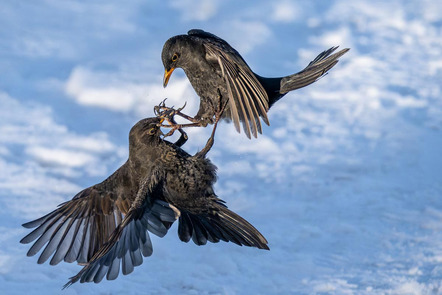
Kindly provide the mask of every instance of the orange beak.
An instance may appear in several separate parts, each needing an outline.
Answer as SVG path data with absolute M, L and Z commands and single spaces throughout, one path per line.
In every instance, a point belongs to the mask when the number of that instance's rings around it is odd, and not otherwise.
M 170 68 L 172 69 L 168 70 L 166 68 L 163 80 L 163 87 L 165 88 L 167 85 L 170 77 L 175 68 Z

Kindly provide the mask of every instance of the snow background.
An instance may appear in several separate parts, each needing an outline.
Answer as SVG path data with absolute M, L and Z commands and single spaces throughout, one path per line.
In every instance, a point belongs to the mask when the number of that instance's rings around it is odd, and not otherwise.
M 28 1 L 5 0 L 0 11 L 0 294 L 9 294 L 251 294 L 442 294 L 442 30 L 442 1 L 370 1 L 366 0 L 302 1 L 210 1 L 206 0 L 162 1 L 95 1 L 91 2 L 46 0 Z M 37 257 L 25 257 L 29 246 L 17 243 L 28 231 L 19 225 L 53 210 L 60 203 L 73 197 L 75 193 L 106 178 L 127 159 L 128 130 L 139 119 L 153 115 L 153 107 L 167 96 L 169 105 L 181 106 L 187 100 L 186 112 L 195 115 L 199 101 L 181 69 L 175 71 L 167 88 L 162 88 L 163 69 L 160 57 L 163 44 L 170 36 L 185 33 L 192 28 L 202 28 L 223 38 L 239 51 L 255 72 L 265 76 L 281 76 L 299 71 L 321 51 L 335 45 L 352 48 L 328 75 L 313 85 L 288 94 L 269 111 L 271 124 L 258 139 L 250 141 L 230 124 L 221 124 L 210 157 L 220 169 L 216 192 L 230 207 L 257 227 L 269 241 L 270 251 L 262 251 L 227 243 L 210 244 L 203 247 L 179 242 L 175 225 L 164 239 L 153 236 L 154 254 L 131 274 L 97 284 L 76 284 L 62 292 L 60 287 L 81 268 L 75 264 L 37 265 Z M 203 147 L 211 130 L 188 129 L 190 140 L 183 148 L 192 153 Z

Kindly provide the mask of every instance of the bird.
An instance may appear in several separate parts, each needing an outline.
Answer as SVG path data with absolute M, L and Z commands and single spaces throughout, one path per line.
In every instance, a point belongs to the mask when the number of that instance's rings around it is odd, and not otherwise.
M 205 156 L 212 146 L 216 123 L 211 136 L 204 148 L 192 156 L 179 146 L 186 141 L 180 138 L 177 145 L 162 138 L 161 123 L 165 118 L 154 117 L 141 120 L 132 127 L 129 134 L 129 156 L 127 161 L 109 177 L 102 182 L 85 189 L 74 196 L 72 200 L 62 203 L 57 209 L 42 217 L 22 225 L 26 228 L 36 228 L 19 242 L 26 244 L 35 241 L 26 255 L 33 256 L 46 245 L 37 262 L 42 264 L 51 257 L 50 264 L 55 265 L 62 261 L 71 262 L 77 261 L 83 267 L 78 274 L 70 278 L 64 288 L 78 281 L 99 283 L 105 276 L 109 280 L 117 279 L 121 267 L 123 275 L 131 273 L 135 266 L 141 265 L 144 257 L 152 255 L 153 249 L 148 231 L 162 238 L 178 218 L 178 236 L 181 241 L 188 242 L 192 239 L 196 245 L 205 245 L 208 241 L 214 243 L 222 241 L 269 250 L 268 243 L 264 236 L 246 220 L 227 208 L 224 201 L 215 194 L 213 186 L 217 179 L 215 165 Z
M 185 34 L 172 37 L 166 41 L 163 47 L 161 56 L 165 71 L 163 81 L 163 87 L 167 86 L 172 73 L 177 68 L 182 68 L 200 99 L 199 109 L 195 117 L 187 116 L 187 119 L 200 126 L 206 126 L 213 123 L 213 117 L 220 100 L 228 103 L 223 117 L 232 120 L 236 129 L 240 134 L 240 122 L 242 122 L 245 133 L 250 140 L 252 134 L 256 138 L 258 133 L 262 134 L 262 127 L 260 117 L 269 126 L 267 114 L 270 107 L 287 93 L 293 90 L 301 88 L 313 83 L 328 72 L 349 49 L 347 48 L 334 53 L 338 47 L 333 47 L 321 53 L 300 72 L 284 77 L 267 78 L 253 72 L 239 53 L 224 40 L 213 34 L 200 29 L 192 29 Z

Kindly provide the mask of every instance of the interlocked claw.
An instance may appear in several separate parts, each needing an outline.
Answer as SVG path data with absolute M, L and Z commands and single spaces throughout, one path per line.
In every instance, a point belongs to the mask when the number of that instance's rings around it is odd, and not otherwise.
M 177 112 L 179 112 L 185 107 L 186 103 L 183 107 L 176 110 L 165 106 L 165 102 L 165 98 L 159 105 L 154 107 L 154 112 L 157 117 L 161 119 L 161 124 L 158 126 L 171 128 L 171 129 L 167 134 L 163 134 L 164 138 L 172 135 L 175 131 L 176 130 L 178 130 L 181 134 L 180 138 L 174 144 L 180 147 L 188 140 L 188 137 L 186 133 L 181 129 L 180 125 L 176 123 L 177 122 L 173 119 Z M 170 125 L 164 125 L 162 124 L 165 119 L 169 124 Z
M 171 125 L 177 125 L 177 123 L 174 123 L 170 122 L 176 114 L 177 115 L 193 123 L 198 123 L 199 121 L 181 112 L 186 106 L 186 102 L 181 108 L 175 109 L 173 108 L 175 107 L 167 107 L 165 104 L 166 99 L 164 99 L 159 105 L 154 107 L 154 112 L 157 117 L 163 118 L 167 120 Z M 183 124 L 181 125 L 186 125 L 185 127 L 189 127 L 187 125 L 191 125 L 189 124 Z M 166 125 L 162 127 L 172 127 Z
M 186 104 L 186 102 L 181 108 L 175 109 L 172 107 L 170 108 L 165 105 L 166 97 L 159 105 L 154 107 L 154 112 L 157 117 L 166 119 L 168 121 L 173 120 L 174 115 L 179 115 L 183 117 L 186 117 L 187 115 L 181 113 L 181 110 L 185 108 Z
M 181 108 L 175 109 L 172 107 L 167 107 L 164 99 L 159 105 L 154 107 L 154 112 L 156 116 L 165 120 L 169 123 L 167 124 L 161 124 L 161 127 L 170 128 L 171 130 L 164 136 L 166 137 L 170 136 L 177 130 L 183 135 L 184 135 L 187 141 L 187 136 L 181 128 L 190 127 L 197 127 L 202 126 L 195 119 L 181 112 L 185 108 L 186 102 Z M 179 124 L 175 121 L 174 116 L 177 115 L 189 121 L 194 122 L 189 124 Z
M 187 141 L 188 137 L 182 128 L 191 127 L 199 127 L 203 125 L 200 121 L 180 112 L 186 107 L 186 102 L 181 108 L 175 109 L 172 107 L 167 107 L 165 104 L 166 99 L 164 99 L 159 105 L 154 107 L 154 112 L 156 116 L 168 122 L 168 124 L 162 124 L 159 126 L 172 129 L 168 133 L 164 134 L 164 137 L 172 136 L 177 129 L 181 134 L 180 138 L 178 140 L 174 145 L 181 146 Z M 208 140 L 205 147 L 197 154 L 204 157 L 213 145 L 215 132 L 217 125 L 226 107 L 228 102 L 225 102 L 223 106 L 220 99 L 220 105 L 218 109 L 215 114 L 214 127 L 211 136 Z M 185 124 L 179 124 L 175 121 L 174 116 L 177 115 L 193 123 Z

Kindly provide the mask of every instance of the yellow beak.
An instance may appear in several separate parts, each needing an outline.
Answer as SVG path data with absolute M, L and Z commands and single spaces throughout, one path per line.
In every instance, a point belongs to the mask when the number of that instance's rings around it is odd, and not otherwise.
M 167 85 L 170 77 L 175 68 L 172 68 L 168 71 L 166 68 L 163 80 L 163 87 L 165 88 Z

